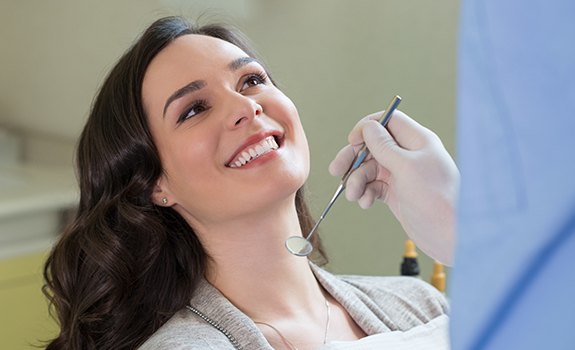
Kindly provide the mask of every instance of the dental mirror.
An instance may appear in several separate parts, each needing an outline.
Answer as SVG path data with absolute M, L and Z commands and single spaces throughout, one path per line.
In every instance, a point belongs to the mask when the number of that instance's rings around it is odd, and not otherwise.
M 313 235 L 339 196 L 345 188 L 347 180 L 351 173 L 360 166 L 369 154 L 369 151 L 364 144 L 355 157 L 350 167 L 342 178 L 342 179 L 337 189 L 316 223 L 306 238 L 299 236 L 294 236 L 290 237 L 284 242 L 287 249 L 291 254 L 304 257 L 309 255 L 313 251 L 313 247 L 310 241 Z M 382 114 L 378 122 L 385 127 L 395 110 L 401 101 L 401 97 L 396 95 L 392 100 L 386 110 Z

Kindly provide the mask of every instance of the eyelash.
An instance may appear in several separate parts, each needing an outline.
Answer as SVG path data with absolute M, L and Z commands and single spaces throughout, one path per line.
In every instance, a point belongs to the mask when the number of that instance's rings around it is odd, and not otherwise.
M 190 107 L 186 109 L 182 115 L 178 118 L 178 124 L 179 124 L 209 109 L 210 108 L 207 101 L 208 100 L 202 99 L 194 101 L 194 102 Z M 192 112 L 196 112 L 193 115 L 192 114 L 191 116 Z M 198 111 L 196 111 L 196 110 L 198 109 L 202 109 Z
M 244 79 L 244 84 L 245 84 L 250 81 L 256 80 L 258 81 L 258 85 L 261 84 L 266 84 L 268 81 L 268 77 L 266 73 L 262 72 L 257 72 L 259 73 L 254 73 L 248 74 L 245 80 Z
M 178 119 L 178 124 L 179 124 L 209 109 L 210 107 L 206 99 L 195 100 L 191 107 L 186 109 L 182 115 Z M 268 77 L 266 73 L 262 72 L 255 73 L 251 73 L 246 76 L 243 82 L 242 87 L 249 82 L 257 81 L 257 84 L 248 86 L 247 88 L 263 84 L 265 85 L 268 81 Z M 196 111 L 197 109 L 201 109 L 200 111 Z

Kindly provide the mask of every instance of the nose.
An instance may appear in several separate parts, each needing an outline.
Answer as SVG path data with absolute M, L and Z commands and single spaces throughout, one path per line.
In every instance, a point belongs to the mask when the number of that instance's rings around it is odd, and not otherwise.
M 247 124 L 255 118 L 259 116 L 263 113 L 263 109 L 261 105 L 255 100 L 251 97 L 242 95 L 240 94 L 236 94 L 236 97 L 233 102 L 229 113 L 229 117 L 227 123 L 229 128 L 237 128 Z

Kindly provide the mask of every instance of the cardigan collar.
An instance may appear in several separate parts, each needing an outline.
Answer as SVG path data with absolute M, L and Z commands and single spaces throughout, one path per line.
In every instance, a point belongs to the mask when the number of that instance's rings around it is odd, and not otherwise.
M 273 350 L 262 333 L 253 321 L 235 306 L 216 288 L 205 279 L 201 279 L 190 302 L 190 311 L 195 313 L 207 322 L 227 336 L 237 349 L 252 349 Z M 348 312 L 361 329 L 368 335 L 394 330 L 393 324 L 386 315 L 382 313 L 381 309 L 374 304 L 366 294 L 352 285 L 311 263 L 309 264 L 316 278 L 323 288 L 335 298 Z

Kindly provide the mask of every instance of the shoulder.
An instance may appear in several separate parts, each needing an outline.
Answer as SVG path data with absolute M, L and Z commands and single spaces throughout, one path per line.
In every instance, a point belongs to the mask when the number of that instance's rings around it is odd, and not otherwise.
M 386 309 L 389 314 L 404 315 L 411 314 L 423 320 L 430 320 L 434 318 L 448 313 L 448 304 L 443 294 L 426 282 L 414 277 L 392 276 L 388 277 L 372 276 L 354 276 L 344 275 L 338 277 L 343 281 L 358 290 L 376 304 L 381 307 Z
M 425 324 L 440 316 L 448 314 L 448 304 L 443 294 L 429 284 L 415 277 L 390 276 L 335 275 L 311 263 L 312 269 L 320 282 L 328 291 L 331 295 L 337 299 L 357 322 L 363 324 L 364 330 L 368 330 L 372 333 L 377 333 L 389 330 L 406 330 L 419 325 Z
M 220 332 L 212 326 L 201 320 L 187 309 L 183 309 L 177 313 L 159 329 L 143 344 L 137 349 L 142 350 L 184 350 L 201 349 L 205 350 L 218 349 L 233 349 L 227 338 Z

